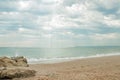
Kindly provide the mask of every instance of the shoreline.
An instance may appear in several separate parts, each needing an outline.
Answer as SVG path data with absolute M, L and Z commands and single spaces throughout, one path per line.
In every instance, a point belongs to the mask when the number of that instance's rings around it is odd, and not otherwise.
M 120 61 L 119 63 L 120 59 L 120 54 L 119 56 L 115 55 L 116 56 L 110 56 L 100 57 L 84 59 L 80 59 L 69 61 L 57 63 L 47 64 L 30 64 L 30 67 L 29 68 L 34 70 L 38 72 L 37 73 L 35 77 L 33 77 L 22 79 L 20 80 L 119 80 L 120 78 Z
M 29 64 L 50 64 L 59 63 L 71 61 L 76 60 L 89 59 L 96 58 L 107 57 L 116 56 L 120 56 L 120 53 L 116 53 L 118 54 L 99 54 L 91 56 L 83 57 L 72 57 L 58 58 L 42 58 L 34 59 L 36 58 L 28 59 L 27 59 Z

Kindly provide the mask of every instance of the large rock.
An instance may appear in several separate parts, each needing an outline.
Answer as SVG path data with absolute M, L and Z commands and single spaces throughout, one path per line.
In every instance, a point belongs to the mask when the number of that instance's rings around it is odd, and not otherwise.
M 14 57 L 10 58 L 6 57 L 0 57 L 0 67 L 5 67 L 18 66 L 27 67 L 28 66 L 26 58 L 22 57 Z
M 0 80 L 6 80 L 16 78 L 23 78 L 28 77 L 35 76 L 36 71 L 32 70 L 22 69 L 2 69 L 4 70 L 0 70 Z
M 28 66 L 27 61 L 27 59 L 23 57 L 14 57 L 10 58 L 6 57 L 0 57 L 0 80 L 12 80 L 14 78 L 23 78 L 28 77 L 35 76 L 36 71 L 27 69 L 24 67 L 27 67 Z
M 12 57 L 12 61 L 13 60 L 16 62 L 17 66 L 21 66 L 28 67 L 29 65 L 27 63 L 27 59 L 22 56 L 20 57 Z
M 9 67 L 13 66 L 17 66 L 16 61 L 13 60 L 7 57 L 1 57 L 0 60 L 0 67 L 5 67 L 9 66 Z

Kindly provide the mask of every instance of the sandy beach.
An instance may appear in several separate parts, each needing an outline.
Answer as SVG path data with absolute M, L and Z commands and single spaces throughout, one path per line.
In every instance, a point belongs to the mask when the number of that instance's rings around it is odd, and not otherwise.
M 37 76 L 28 78 L 20 79 L 21 80 L 120 80 L 120 56 L 108 56 L 110 57 L 105 57 L 93 58 L 77 60 L 64 62 L 51 64 L 31 64 L 29 68 L 37 71 L 36 75 Z

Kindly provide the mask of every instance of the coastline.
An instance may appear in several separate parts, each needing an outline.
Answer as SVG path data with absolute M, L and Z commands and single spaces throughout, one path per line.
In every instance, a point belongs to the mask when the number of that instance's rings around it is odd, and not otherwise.
M 36 70 L 37 72 L 36 76 L 34 77 L 26 78 L 21 80 L 119 80 L 120 78 L 120 61 L 119 63 L 120 59 L 120 55 L 113 55 L 115 56 L 110 56 L 98 57 L 90 58 L 80 59 L 68 61 L 58 63 L 42 64 L 30 64 L 30 67 L 28 68 Z
M 90 56 L 82 57 L 71 57 L 57 58 L 36 58 L 38 59 L 34 58 L 29 59 L 31 58 L 27 58 L 29 64 L 50 64 L 59 63 L 71 61 L 76 60 L 88 59 L 95 58 L 105 57 L 116 56 L 120 56 L 120 53 L 115 53 L 117 54 L 113 53 L 115 54 L 98 54 Z

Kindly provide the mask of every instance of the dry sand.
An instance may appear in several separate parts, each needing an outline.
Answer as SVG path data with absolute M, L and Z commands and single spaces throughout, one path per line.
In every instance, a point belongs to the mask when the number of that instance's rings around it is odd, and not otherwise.
M 22 79 L 19 80 L 120 80 L 120 56 L 108 56 L 110 57 L 105 57 L 93 58 L 77 60 L 65 62 L 60 63 L 48 64 L 38 64 L 30 65 L 30 67 L 28 68 L 33 69 L 37 71 L 37 73 L 35 77 L 26 78 Z

